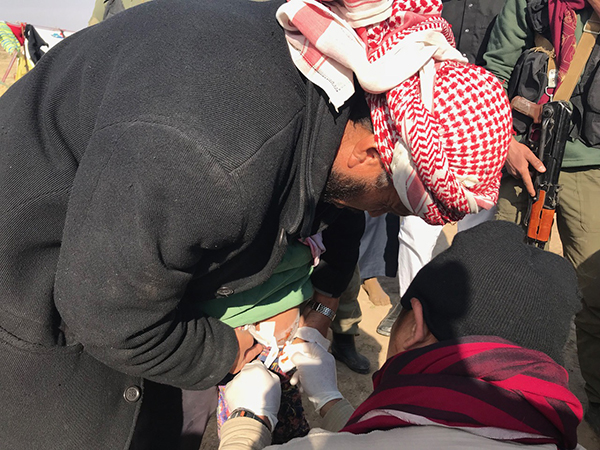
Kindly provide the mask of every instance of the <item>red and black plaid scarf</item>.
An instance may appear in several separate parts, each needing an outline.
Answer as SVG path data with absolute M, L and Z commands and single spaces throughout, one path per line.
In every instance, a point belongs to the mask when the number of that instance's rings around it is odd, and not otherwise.
M 577 444 L 576 429 L 582 418 L 582 405 L 568 389 L 568 376 L 566 370 L 543 353 L 523 348 L 497 337 L 472 336 L 456 340 L 440 342 L 426 347 L 401 353 L 389 359 L 373 377 L 375 391 L 354 413 L 343 430 L 355 434 L 415 425 L 432 425 L 467 428 L 469 432 L 494 439 L 529 444 L 553 443 L 562 449 L 574 449 Z
M 557 65 L 559 69 L 559 84 L 564 78 L 569 68 L 575 53 L 576 46 L 575 31 L 577 23 L 576 11 L 585 8 L 588 3 L 584 0 L 549 0 L 548 4 L 548 8 L 550 24 L 550 30 L 555 51 Z

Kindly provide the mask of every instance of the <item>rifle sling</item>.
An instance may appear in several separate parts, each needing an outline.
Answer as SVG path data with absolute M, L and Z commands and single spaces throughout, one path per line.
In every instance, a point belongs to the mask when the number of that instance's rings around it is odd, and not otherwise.
M 584 26 L 582 35 L 578 43 L 570 66 L 565 76 L 554 93 L 553 100 L 560 100 L 569 101 L 594 47 L 598 34 L 600 34 L 600 20 L 595 10 Z M 548 65 L 547 72 L 549 81 L 556 77 L 556 64 L 554 54 L 554 48 L 551 42 L 539 33 L 535 33 L 534 42 L 538 50 L 548 54 Z M 549 84 L 549 88 L 555 87 Z
M 595 11 L 584 26 L 583 32 L 575 51 L 571 64 L 566 74 L 554 94 L 553 100 L 558 101 L 560 100 L 569 101 L 595 45 L 597 37 L 600 32 L 600 21 L 597 13 Z

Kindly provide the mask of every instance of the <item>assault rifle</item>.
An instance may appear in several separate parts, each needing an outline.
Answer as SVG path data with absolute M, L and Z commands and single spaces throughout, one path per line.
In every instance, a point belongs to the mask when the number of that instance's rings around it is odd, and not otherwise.
M 526 144 L 542 162 L 547 170 L 543 173 L 536 172 L 534 179 L 535 197 L 531 198 L 523 222 L 527 229 L 526 243 L 544 248 L 549 239 L 556 208 L 558 204 L 560 187 L 558 181 L 566 143 L 570 131 L 572 111 L 572 105 L 565 101 L 553 101 L 540 105 L 532 102 L 522 97 L 516 96 L 511 102 L 512 108 L 532 118 L 533 123 L 526 139 Z

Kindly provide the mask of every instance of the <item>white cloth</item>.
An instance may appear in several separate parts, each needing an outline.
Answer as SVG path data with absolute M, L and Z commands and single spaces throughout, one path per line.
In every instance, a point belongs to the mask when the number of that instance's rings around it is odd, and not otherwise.
M 438 30 L 423 30 L 412 33 L 394 45 L 393 49 L 374 61 L 369 61 L 365 44 L 352 27 L 360 27 L 377 23 L 389 18 L 392 13 L 391 2 L 363 2 L 364 10 L 359 12 L 351 6 L 354 2 L 347 1 L 343 4 L 326 1 L 326 5 L 314 0 L 291 0 L 281 6 L 275 16 L 284 29 L 292 59 L 298 68 L 307 78 L 325 91 L 335 108 L 341 107 L 354 93 L 353 74 L 355 74 L 360 84 L 365 91 L 376 94 L 388 91 L 422 70 L 429 62 L 453 60 L 467 62 L 466 58 L 452 46 Z M 422 87 L 430 90 L 428 97 L 432 96 L 434 70 L 431 62 L 431 68 L 424 72 L 431 79 L 423 82 Z M 318 11 L 319 21 L 306 14 L 307 10 Z
M 471 433 L 467 430 L 435 426 L 416 426 L 404 427 L 383 431 L 376 431 L 360 435 L 336 432 L 351 414 L 353 408 L 343 400 L 332 407 L 323 420 L 323 429 L 314 427 L 306 437 L 294 439 L 283 445 L 265 446 L 271 436 L 267 430 L 257 422 L 240 418 L 226 422 L 222 430 L 220 450 L 258 450 L 264 448 L 268 450 L 314 450 L 318 449 L 337 450 L 371 449 L 376 450 L 481 450 L 557 450 L 556 446 L 551 444 L 535 445 L 520 444 L 503 441 L 496 441 Z M 342 420 L 338 423 L 329 422 L 332 412 L 336 419 Z M 583 446 L 579 445 L 574 450 L 586 450 Z
M 400 228 L 398 237 L 399 241 L 398 268 L 399 292 L 400 296 L 404 295 L 410 284 L 420 269 L 433 258 L 435 249 L 438 244 L 443 227 L 440 225 L 430 225 L 419 217 L 414 216 L 401 217 Z M 457 231 L 460 232 L 466 230 L 486 221 L 493 219 L 496 209 L 494 206 L 491 210 L 482 210 L 476 214 L 471 214 L 466 216 L 461 220 L 457 222 Z M 442 244 L 440 242 L 440 247 L 445 248 Z
M 311 342 L 317 343 L 326 350 L 329 349 L 330 341 L 322 335 L 319 331 L 314 328 L 310 327 L 299 327 L 296 331 L 293 338 L 298 338 L 310 343 Z
M 398 270 L 399 294 L 403 296 L 415 276 L 424 265 L 431 260 L 433 252 L 443 228 L 443 225 L 431 225 L 427 223 L 419 217 L 415 216 L 408 216 L 401 218 L 399 236 Z
M 496 441 L 472 434 L 466 431 L 433 426 L 412 426 L 383 431 L 375 431 L 370 433 L 359 435 L 348 433 L 334 433 L 314 428 L 307 436 L 293 440 L 283 445 L 266 447 L 265 450 L 303 450 L 314 449 L 341 450 L 365 449 L 382 450 L 484 450 L 557 450 L 556 446 L 551 444 L 535 445 L 529 445 Z M 585 450 L 582 446 L 578 446 L 576 450 Z

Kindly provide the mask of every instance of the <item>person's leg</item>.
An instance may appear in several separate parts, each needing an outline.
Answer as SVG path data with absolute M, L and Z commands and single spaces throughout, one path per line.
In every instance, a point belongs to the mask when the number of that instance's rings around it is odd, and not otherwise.
M 520 180 L 518 180 L 511 176 L 505 175 L 501 181 L 498 203 L 496 208 L 495 219 L 509 221 L 517 224 L 522 225 L 523 216 L 528 208 L 529 197 Z
M 347 289 L 340 297 L 339 304 L 335 318 L 331 325 L 331 328 L 333 333 L 331 351 L 335 358 L 345 364 L 352 370 L 358 373 L 364 374 L 369 372 L 370 368 L 370 363 L 368 359 L 356 351 L 355 338 L 359 331 L 358 325 L 362 318 L 362 314 L 358 300 L 358 296 L 360 288 L 360 274 L 357 266 Z
M 384 253 L 387 239 L 386 230 L 386 223 L 385 216 L 372 217 L 365 213 L 365 229 L 360 241 L 359 255 L 358 264 L 362 279 L 367 279 L 379 276 L 383 276 L 386 272 L 385 267 Z
M 218 392 L 217 386 L 207 390 L 197 391 L 182 390 L 183 422 L 179 450 L 198 450 L 202 441 L 202 437 L 205 431 L 209 418 L 215 411 L 217 406 Z
M 413 216 L 408 216 L 401 219 L 398 237 L 399 244 L 398 259 L 398 271 L 399 293 L 401 297 L 407 289 L 417 272 L 427 263 L 431 260 L 433 250 L 443 227 L 439 226 L 429 225 L 419 217 Z M 377 328 L 377 332 L 385 336 L 389 336 L 392 326 L 399 314 L 401 309 L 399 301 L 391 307 L 389 312 L 380 323 Z
M 399 266 L 398 271 L 399 289 L 400 298 L 405 293 L 413 279 L 421 268 L 431 260 L 433 251 L 443 228 L 441 225 L 429 225 L 422 218 L 415 216 L 402 217 L 398 239 L 400 244 L 398 256 Z
M 383 276 L 386 272 L 386 264 L 384 256 L 387 241 L 386 226 L 386 216 L 372 217 L 365 213 L 365 230 L 361 239 L 358 264 L 363 282 L 362 285 L 370 300 L 375 305 L 385 305 L 390 303 L 390 299 L 377 280 L 377 276 Z
M 376 306 L 383 306 L 388 305 L 391 303 L 389 295 L 384 291 L 381 285 L 376 277 L 370 277 L 363 280 L 362 286 L 372 304 Z
M 577 270 L 579 285 L 583 296 L 582 309 L 577 315 L 575 321 L 577 333 L 578 355 L 582 374 L 586 383 L 585 389 L 590 402 L 600 409 L 600 203 L 600 168 L 580 171 L 562 171 L 560 178 L 561 189 L 559 201 L 558 225 L 565 256 Z M 600 430 L 600 420 L 595 427 Z

